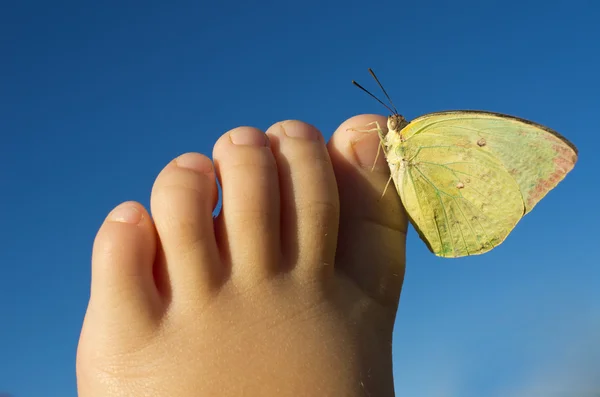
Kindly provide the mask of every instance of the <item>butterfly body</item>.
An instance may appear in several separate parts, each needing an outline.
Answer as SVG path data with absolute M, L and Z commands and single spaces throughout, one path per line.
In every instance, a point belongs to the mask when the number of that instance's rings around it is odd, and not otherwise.
M 371 69 L 369 70 L 391 105 L 390 107 L 353 80 L 355 85 L 374 98 L 393 113 L 387 120 L 387 133 L 375 122 L 394 183 L 411 222 L 423 241 L 434 254 L 443 257 L 458 257 L 481 254 L 490 251 L 503 242 L 523 216 L 528 212 L 573 169 L 578 157 L 577 149 L 570 141 L 552 129 L 518 117 L 497 113 L 468 110 L 448 111 L 426 114 L 409 122 L 398 113 L 389 96 Z
M 433 253 L 443 257 L 458 257 L 485 253 L 502 243 L 523 216 L 532 209 L 547 192 L 556 186 L 573 167 L 577 159 L 577 151 L 571 143 L 554 131 L 523 119 L 495 113 L 475 111 L 450 111 L 424 115 L 408 123 L 398 114 L 388 117 L 388 133 L 380 134 L 393 181 L 414 227 Z

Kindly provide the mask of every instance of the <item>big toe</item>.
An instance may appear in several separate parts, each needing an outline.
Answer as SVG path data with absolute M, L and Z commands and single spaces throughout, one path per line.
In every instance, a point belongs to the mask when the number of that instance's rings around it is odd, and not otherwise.
M 386 118 L 378 115 L 360 115 L 345 121 L 336 131 L 328 144 L 328 148 L 336 176 L 340 198 L 340 226 L 336 259 L 336 267 L 342 269 L 368 294 L 384 305 L 397 306 L 404 275 L 407 217 L 393 183 L 389 181 L 390 176 L 389 169 L 382 151 L 375 162 L 380 143 L 378 134 L 368 124 L 376 121 L 385 129 Z

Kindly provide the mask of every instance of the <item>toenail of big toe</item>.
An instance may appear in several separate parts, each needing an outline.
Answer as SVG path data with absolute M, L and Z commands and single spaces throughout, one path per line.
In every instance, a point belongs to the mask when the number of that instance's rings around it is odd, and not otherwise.
M 186 153 L 176 158 L 175 162 L 178 167 L 190 169 L 197 172 L 204 173 L 208 174 L 212 172 L 212 164 L 210 160 L 198 154 L 192 153 Z
M 288 121 L 280 124 L 280 126 L 283 131 L 288 137 L 315 140 L 319 140 L 319 134 L 315 128 L 307 124 L 295 121 Z
M 267 146 L 268 142 L 267 137 L 265 134 L 258 130 L 252 129 L 244 129 L 233 130 L 230 134 L 230 138 L 232 142 L 236 145 L 259 146 Z

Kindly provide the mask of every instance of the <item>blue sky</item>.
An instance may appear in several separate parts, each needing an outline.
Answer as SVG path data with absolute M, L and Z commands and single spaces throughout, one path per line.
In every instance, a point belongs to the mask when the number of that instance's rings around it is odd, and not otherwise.
M 0 6 L 0 174 L 2 190 L 0 208 L 0 389 L 16 396 L 76 396 L 74 357 L 89 290 L 91 243 L 105 213 L 122 200 L 137 200 L 147 205 L 154 176 L 173 157 L 188 150 L 210 154 L 218 135 L 241 124 L 265 128 L 277 121 L 294 117 L 317 125 L 328 138 L 340 122 L 358 113 L 386 113 L 383 107 L 351 85 L 352 78 L 373 89 L 367 67 L 374 67 L 400 111 L 408 118 L 446 109 L 480 109 L 512 114 L 550 126 L 570 138 L 581 149 L 577 168 L 528 215 L 500 248 L 480 257 L 452 260 L 433 257 L 413 231 L 409 234 L 407 274 L 395 332 L 394 361 L 398 396 L 522 397 L 585 396 L 585 390 L 600 390 L 600 275 L 598 189 L 599 156 L 600 28 L 597 21 L 600 5 L 590 1 L 470 1 L 368 2 L 360 1 L 246 2 L 162 1 L 48 2 L 22 0 Z

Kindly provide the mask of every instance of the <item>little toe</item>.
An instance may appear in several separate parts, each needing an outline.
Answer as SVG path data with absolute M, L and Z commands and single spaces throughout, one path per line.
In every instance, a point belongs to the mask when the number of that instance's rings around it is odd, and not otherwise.
M 92 279 L 90 301 L 90 309 L 101 324 L 118 323 L 142 313 L 151 314 L 160 312 L 161 300 L 153 278 L 153 266 L 156 250 L 156 241 L 155 230 L 149 215 L 142 205 L 135 202 L 125 202 L 118 206 L 110 213 L 98 232 L 94 242 L 92 260 Z M 152 321 L 152 316 L 145 316 L 146 320 Z M 145 323 L 143 318 L 137 323 Z
M 340 233 L 336 258 L 336 267 L 348 274 L 364 290 L 381 303 L 393 306 L 397 305 L 404 276 L 407 218 L 394 185 L 390 180 L 389 169 L 382 152 L 375 163 L 380 142 L 377 132 L 360 132 L 371 128 L 367 124 L 377 121 L 383 129 L 386 125 L 386 117 L 374 115 L 360 115 L 352 118 L 344 122 L 333 135 L 328 146 L 338 184 L 340 199 Z
M 223 135 L 217 142 L 213 150 L 213 156 L 222 190 L 222 208 L 217 220 L 218 243 L 222 255 L 230 265 L 231 278 L 253 285 L 275 274 L 278 270 L 281 259 L 281 253 L 279 228 L 280 218 L 279 188 L 276 163 L 270 149 L 267 136 L 260 130 L 249 127 L 239 127 Z
M 287 263 L 295 267 L 295 274 L 312 278 L 321 272 L 332 273 L 338 232 L 339 204 L 337 188 L 332 166 L 322 135 L 315 127 L 299 121 L 290 120 L 274 124 L 267 132 L 272 143 L 272 149 L 278 165 L 281 196 L 282 244 Z
M 160 250 L 166 271 L 170 290 L 174 297 L 178 295 L 184 300 L 197 298 L 205 294 L 211 294 L 219 287 L 224 275 L 224 269 L 221 265 L 214 232 L 212 212 L 217 202 L 217 190 L 214 169 L 209 158 L 197 153 L 187 153 L 180 156 L 165 167 L 158 176 L 152 189 L 151 204 L 153 217 L 160 240 Z

